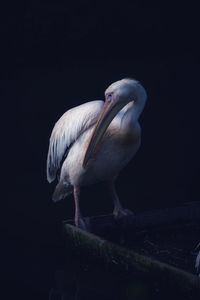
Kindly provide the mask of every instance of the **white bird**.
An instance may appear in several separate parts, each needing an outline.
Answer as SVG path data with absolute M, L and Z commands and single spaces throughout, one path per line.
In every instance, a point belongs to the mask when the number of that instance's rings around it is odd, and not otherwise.
M 138 120 L 146 102 L 147 96 L 146 92 L 142 85 L 137 81 L 133 79 L 125 78 L 110 85 L 105 92 L 105 101 L 96 101 L 88 102 L 73 108 L 64 113 L 54 126 L 50 139 L 47 161 L 47 180 L 51 182 L 56 179 L 59 172 L 59 180 L 53 195 L 53 201 L 57 202 L 73 192 L 75 204 L 75 225 L 81 228 L 86 228 L 84 221 L 81 214 L 79 205 L 80 191 L 81 186 L 92 184 L 99 181 L 107 181 L 114 204 L 114 210 L 113 212 L 116 217 L 125 215 L 130 212 L 123 208 L 116 193 L 114 182 L 120 171 L 133 157 L 139 148 L 141 140 L 141 129 Z

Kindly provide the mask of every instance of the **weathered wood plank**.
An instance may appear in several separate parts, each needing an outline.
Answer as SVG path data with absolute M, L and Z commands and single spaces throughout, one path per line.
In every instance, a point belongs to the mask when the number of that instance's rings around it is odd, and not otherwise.
M 64 224 L 65 243 L 71 247 L 76 255 L 84 257 L 84 261 L 102 265 L 103 265 L 120 274 L 122 272 L 128 274 L 132 274 L 133 277 L 142 279 L 148 281 L 155 281 L 159 283 L 161 287 L 165 287 L 167 289 L 175 289 L 186 296 L 191 297 L 191 295 L 200 296 L 200 281 L 199 277 L 186 272 L 169 265 L 150 258 L 136 253 L 135 252 L 119 246 L 90 233 L 81 230 L 72 225 Z

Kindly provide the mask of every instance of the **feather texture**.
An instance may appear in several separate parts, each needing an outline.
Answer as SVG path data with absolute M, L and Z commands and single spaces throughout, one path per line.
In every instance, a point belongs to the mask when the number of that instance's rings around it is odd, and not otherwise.
M 102 109 L 104 102 L 99 100 L 88 102 L 73 108 L 64 113 L 61 117 L 56 123 L 54 127 L 50 138 L 49 145 L 49 149 L 47 159 L 47 178 L 48 182 L 52 182 L 56 177 L 57 172 L 61 166 L 61 163 L 68 147 L 70 147 L 78 138 L 82 133 L 96 123 L 98 116 Z

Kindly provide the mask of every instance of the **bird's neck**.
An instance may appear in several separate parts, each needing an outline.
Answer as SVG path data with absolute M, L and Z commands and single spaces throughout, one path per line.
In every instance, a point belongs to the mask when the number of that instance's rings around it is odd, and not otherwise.
M 141 113 L 142 113 L 143 110 L 146 102 L 147 96 L 145 89 L 141 86 L 138 86 L 138 87 L 133 98 L 135 100 L 128 103 L 121 111 L 121 115 L 122 119 L 121 119 L 123 127 L 128 129 L 129 128 L 133 128 L 137 123 Z
M 141 113 L 139 109 L 136 104 L 133 103 L 135 102 L 130 102 L 121 110 L 119 114 L 121 126 L 119 127 L 123 127 L 125 129 L 133 128 L 136 124 L 138 120 L 140 113 Z

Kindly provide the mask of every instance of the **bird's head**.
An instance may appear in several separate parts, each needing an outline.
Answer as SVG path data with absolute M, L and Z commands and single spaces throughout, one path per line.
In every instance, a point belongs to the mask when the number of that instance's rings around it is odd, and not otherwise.
M 136 116 L 138 118 L 144 107 L 147 97 L 146 92 L 142 85 L 137 81 L 133 79 L 126 78 L 113 83 L 106 89 L 105 94 L 105 103 L 98 119 L 88 146 L 86 152 L 85 157 L 83 163 L 83 167 L 85 168 L 90 160 L 92 159 L 96 151 L 98 145 L 102 139 L 107 128 L 113 119 L 121 109 L 125 106 L 130 102 L 133 102 L 133 104 L 137 113 Z

